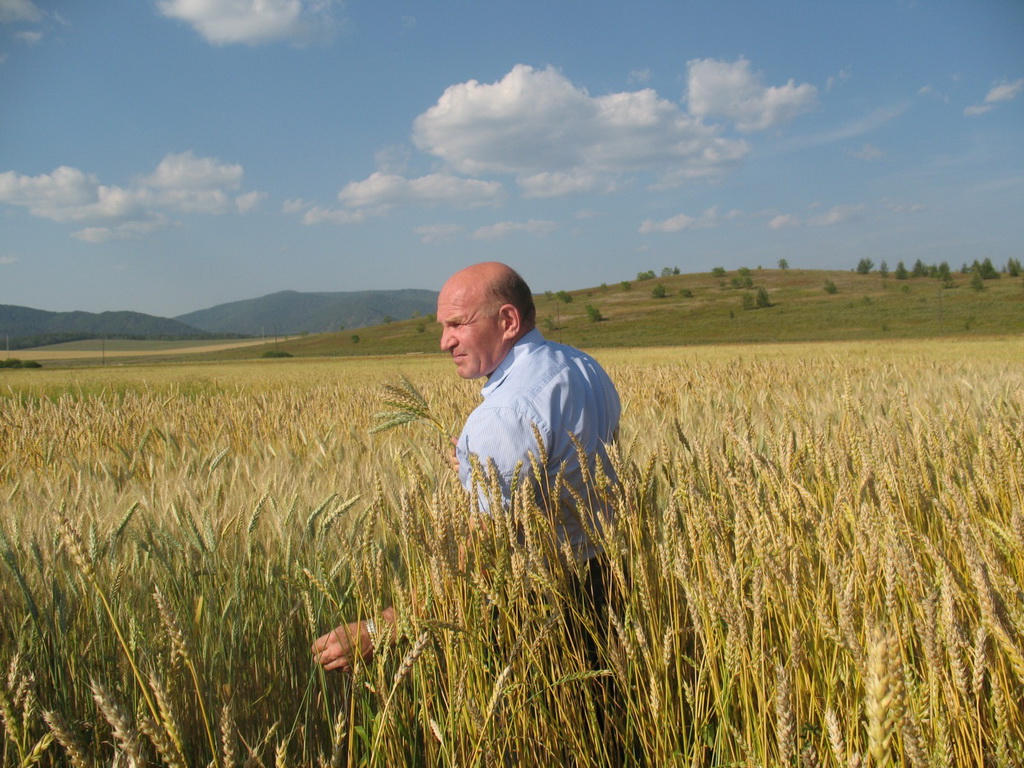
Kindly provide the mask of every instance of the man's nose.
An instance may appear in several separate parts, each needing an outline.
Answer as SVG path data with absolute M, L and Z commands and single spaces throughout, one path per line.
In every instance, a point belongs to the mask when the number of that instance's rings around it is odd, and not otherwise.
M 454 340 L 447 328 L 442 331 L 440 342 L 440 347 L 442 351 L 449 351 L 454 344 Z

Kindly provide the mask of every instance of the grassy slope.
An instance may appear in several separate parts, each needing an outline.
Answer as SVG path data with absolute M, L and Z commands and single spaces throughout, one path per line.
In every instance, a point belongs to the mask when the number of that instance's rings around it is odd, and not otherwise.
M 628 291 L 620 284 L 568 292 L 573 301 L 566 303 L 554 295 L 537 295 L 538 324 L 547 337 L 587 348 L 767 342 L 986 336 L 1024 333 L 1024 277 L 987 280 L 983 292 L 971 289 L 969 276 L 954 274 L 954 287 L 944 289 L 936 278 L 920 278 L 905 280 L 846 272 L 752 269 L 753 289 L 732 288 L 735 271 L 720 279 L 707 272 L 632 282 Z M 424 353 L 437 352 L 441 328 L 428 317 L 357 330 L 358 342 L 353 341 L 353 332 L 307 336 L 277 345 L 295 356 Z M 760 286 L 767 289 L 772 307 L 743 310 L 742 294 L 755 293 Z M 605 319 L 597 323 L 588 318 L 587 305 L 595 307 Z M 224 353 L 231 356 L 260 355 L 258 348 Z M 657 284 L 663 284 L 668 295 L 657 300 L 651 294 Z M 825 280 L 832 280 L 838 289 L 834 295 L 824 292 Z M 683 297 L 683 290 L 689 290 L 693 297 Z
M 706 272 L 631 282 L 628 291 L 622 283 L 568 292 L 573 301 L 566 303 L 553 294 L 537 295 L 538 325 L 548 338 L 586 348 L 665 346 L 679 345 L 986 336 L 1024 333 L 1024 277 L 987 280 L 983 292 L 972 289 L 969 275 L 955 274 L 953 287 L 944 288 L 937 278 L 894 279 L 843 271 L 752 269 L 753 288 L 732 288 L 735 270 L 720 278 Z M 440 328 L 432 318 L 422 317 L 344 332 L 308 335 L 252 347 L 188 355 L 189 360 L 251 359 L 273 349 L 297 356 L 364 356 L 438 352 Z M 771 307 L 744 310 L 742 294 L 755 294 L 761 286 L 768 291 Z M 605 319 L 594 323 L 587 314 L 587 304 L 597 309 Z M 652 298 L 652 290 L 660 283 L 667 291 L 666 298 Z M 839 289 L 833 295 L 823 291 L 827 279 Z

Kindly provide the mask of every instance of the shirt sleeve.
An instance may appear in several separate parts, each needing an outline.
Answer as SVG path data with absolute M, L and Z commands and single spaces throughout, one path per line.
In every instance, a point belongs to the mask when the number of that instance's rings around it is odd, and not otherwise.
M 511 483 L 517 467 L 521 464 L 520 479 L 531 477 L 531 455 L 539 456 L 537 437 L 533 428 L 535 423 L 542 440 L 549 441 L 550 427 L 536 414 L 509 407 L 481 407 L 474 411 L 467 420 L 456 447 L 460 481 L 467 491 L 473 492 L 473 462 L 478 461 L 481 468 L 487 471 L 492 467 L 496 473 L 504 504 L 509 505 L 511 497 Z M 482 509 L 489 509 L 486 487 L 477 489 Z M 545 443 L 544 450 L 550 447 Z

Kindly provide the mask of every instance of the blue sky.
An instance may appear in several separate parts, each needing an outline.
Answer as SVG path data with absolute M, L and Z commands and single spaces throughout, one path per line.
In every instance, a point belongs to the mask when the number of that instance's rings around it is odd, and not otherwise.
M 0 302 L 56 311 L 133 310 L 169 316 L 282 290 L 438 289 L 452 271 L 479 260 L 503 260 L 517 267 L 536 291 L 582 288 L 669 266 L 688 272 L 747 266 L 851 269 L 861 259 L 960 264 L 987 257 L 998 266 L 1024 255 L 1024 4 L 1018 0 L 897 0 L 742 2 L 520 0 L 512 4 L 437 0 L 0 0 Z

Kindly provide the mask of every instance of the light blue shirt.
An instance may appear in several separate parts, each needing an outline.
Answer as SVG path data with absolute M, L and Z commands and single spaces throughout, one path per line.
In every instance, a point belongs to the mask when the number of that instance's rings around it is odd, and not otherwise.
M 532 425 L 537 427 L 548 457 L 545 473 L 550 484 L 564 465 L 565 483 L 594 504 L 594 512 L 609 512 L 593 499 L 592 489 L 585 488 L 577 451 L 570 436 L 574 435 L 590 459 L 592 471 L 599 456 L 607 476 L 614 478 L 605 447 L 616 438 L 621 410 L 619 395 L 607 374 L 593 358 L 577 349 L 545 340 L 536 328 L 518 341 L 491 375 L 482 389 L 483 402 L 470 414 L 456 445 L 461 484 L 473 493 L 471 456 L 476 456 L 485 470 L 493 462 L 505 505 L 510 503 L 510 486 L 517 464 L 522 463 L 520 482 L 532 480 L 530 455 L 541 457 Z M 598 551 L 589 540 L 571 496 L 564 490 L 556 511 L 556 528 L 560 541 L 567 540 L 577 556 L 587 560 Z M 487 509 L 486 489 L 477 489 L 482 508 Z M 547 501 L 537 488 L 537 500 L 543 505 Z

